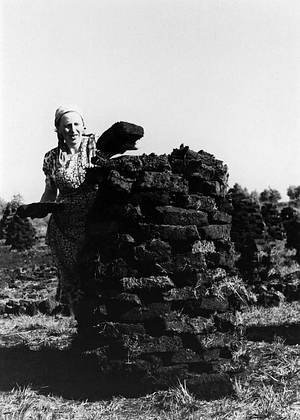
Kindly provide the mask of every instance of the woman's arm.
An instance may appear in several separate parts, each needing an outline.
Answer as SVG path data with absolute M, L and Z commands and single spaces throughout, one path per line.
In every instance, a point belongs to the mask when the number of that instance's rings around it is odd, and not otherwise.
M 47 177 L 46 175 L 45 185 L 45 189 L 43 194 L 40 200 L 40 202 L 53 202 L 56 200 L 57 196 L 57 188 L 55 184 L 48 175 Z

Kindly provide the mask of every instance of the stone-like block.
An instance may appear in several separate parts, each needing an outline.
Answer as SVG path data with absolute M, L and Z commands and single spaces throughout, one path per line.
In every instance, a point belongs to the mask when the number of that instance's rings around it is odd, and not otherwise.
M 137 187 L 141 190 L 164 190 L 170 193 L 188 193 L 188 185 L 187 181 L 183 179 L 180 175 L 176 175 L 169 172 L 152 172 L 146 171 L 141 178 L 137 183 Z
M 230 349 L 237 345 L 237 338 L 234 334 L 230 333 L 226 333 L 218 331 L 215 331 L 205 335 L 201 335 L 197 336 L 198 342 L 203 350 L 220 349 L 226 349 L 224 348 Z M 216 319 L 216 317 L 213 318 Z
M 159 389 L 165 389 L 173 386 L 178 386 L 178 381 L 183 382 L 188 372 L 188 364 L 177 364 L 179 365 L 167 366 L 162 366 L 156 369 L 155 374 L 151 378 L 152 390 Z
M 213 320 L 202 317 L 191 318 L 186 315 L 181 314 L 173 312 L 160 319 L 163 323 L 164 329 L 167 333 L 184 334 L 195 334 L 195 335 L 203 333 L 208 330 L 213 326 Z
M 109 153 L 116 154 L 123 153 L 127 150 L 137 150 L 135 145 L 136 141 L 143 137 L 144 133 L 143 127 L 130 123 L 121 121 L 115 123 L 100 136 L 97 140 L 97 149 L 105 153 Z
M 207 266 L 210 267 L 221 267 L 232 271 L 233 270 L 235 269 L 235 264 L 237 257 L 235 253 L 228 251 L 222 251 L 214 252 L 206 254 L 206 258 Z
M 157 320 L 158 318 L 163 316 L 170 311 L 170 303 L 153 303 L 145 307 L 134 308 L 127 312 L 122 314 L 120 317 L 120 321 L 130 323 L 141 323 L 153 320 Z
M 178 337 L 171 337 L 167 336 L 153 337 L 146 335 L 131 337 L 133 336 L 122 336 L 122 344 L 124 348 L 130 348 L 131 351 L 133 351 L 135 356 L 143 354 L 158 353 L 166 353 L 178 351 L 182 348 L 182 340 Z
M 37 314 L 39 309 L 38 306 L 39 306 L 39 302 L 33 301 L 35 300 L 20 299 L 19 304 L 20 305 L 19 310 L 19 314 L 26 314 L 30 316 L 33 316 Z M 55 310 L 57 306 L 57 301 L 56 303 Z
M 206 212 L 212 212 L 217 209 L 215 200 L 211 197 L 198 194 L 191 194 L 186 197 L 186 208 L 191 209 L 198 210 Z
M 184 286 L 186 287 L 178 288 L 174 288 L 164 293 L 164 300 L 167 301 L 171 302 L 176 301 L 183 301 L 197 299 L 199 298 L 198 291 L 194 287 L 190 286 Z
M 229 308 L 229 303 L 227 299 L 225 298 L 221 298 L 214 296 L 202 296 L 201 301 L 200 308 L 210 313 L 217 312 L 224 312 L 228 310 Z
M 134 180 L 121 175 L 118 171 L 114 170 L 112 170 L 108 176 L 107 180 L 107 184 L 111 189 L 121 193 L 124 193 L 129 194 L 131 191 Z
M 174 283 L 170 279 L 169 277 L 165 276 L 151 276 L 149 277 L 140 277 L 142 278 L 127 277 L 121 279 L 120 282 L 123 290 L 129 292 L 149 291 L 154 289 L 164 291 L 169 289 L 175 287 Z
M 190 176 L 196 175 L 200 177 L 204 180 L 209 181 L 214 180 L 216 177 L 216 171 L 214 167 L 212 165 L 203 163 L 201 160 L 197 160 L 191 159 L 186 162 L 185 175 L 189 177 Z
M 140 298 L 136 295 L 131 293 L 120 293 L 114 297 L 107 299 L 106 304 L 108 311 L 109 315 L 115 319 L 117 317 L 121 314 L 130 310 L 133 308 L 137 307 L 141 307 L 142 305 Z
M 208 316 L 217 312 L 225 312 L 229 310 L 229 303 L 227 299 L 222 299 L 215 296 L 205 296 L 203 289 L 199 289 L 199 298 L 180 300 L 172 300 L 172 306 L 178 310 L 181 308 L 182 311 L 192 317 L 199 316 Z
M 172 354 L 170 358 L 170 364 L 193 363 L 202 362 L 203 360 L 202 356 L 198 353 L 197 353 L 192 350 L 187 348 L 184 348 Z
M 39 311 L 45 314 L 51 315 L 55 310 L 58 307 L 59 303 L 55 300 L 54 296 L 53 298 L 50 297 L 40 302 L 38 306 Z
M 143 224 L 139 224 L 138 228 L 138 232 L 139 236 L 150 239 L 152 238 L 159 237 L 163 240 L 169 242 L 179 242 L 192 243 L 200 239 L 199 233 L 195 225 L 182 226 L 162 225 Z
M 209 181 L 203 180 L 203 178 L 197 174 L 193 174 L 190 179 L 189 184 L 189 189 L 191 193 L 198 193 L 214 197 L 220 197 L 225 195 L 226 191 L 226 186 L 222 185 L 223 184 L 218 181 Z
M 274 341 L 276 337 L 281 337 L 285 342 L 287 344 L 291 345 L 300 344 L 300 323 L 286 324 L 272 325 L 252 325 L 247 327 L 245 332 L 248 340 L 255 341 L 265 341 L 270 342 Z
M 216 241 L 217 240 L 230 240 L 230 236 L 231 226 L 229 225 L 208 225 L 210 226 L 205 226 L 201 228 L 200 229 L 200 233 L 208 240 Z
M 186 379 L 186 385 L 190 392 L 192 392 L 197 398 L 202 399 L 210 400 L 224 397 L 233 393 L 233 386 L 229 376 L 223 373 L 205 373 L 201 374 L 190 374 Z
M 199 280 L 196 286 L 199 287 L 204 284 L 206 285 L 210 285 L 210 286 L 219 281 L 224 280 L 227 276 L 227 275 L 226 271 L 222 268 L 218 267 L 219 268 L 209 269 L 203 270 L 201 273 L 201 277 L 199 274 Z
M 161 155 L 157 155 L 153 153 L 152 153 L 148 155 L 144 154 L 140 156 L 144 171 L 157 172 L 162 172 L 171 171 L 171 167 L 168 158 L 169 157 L 165 154 Z
M 109 282 L 113 279 L 119 280 L 120 278 L 127 277 L 133 277 L 137 275 L 138 275 L 138 271 L 133 268 L 122 258 L 117 258 L 107 263 L 107 264 L 105 268 L 105 277 L 108 281 L 107 287 L 108 285 L 109 287 Z
M 167 271 L 174 282 L 178 287 L 189 286 L 194 286 L 198 281 L 202 271 L 206 269 L 206 263 L 204 254 L 199 253 L 195 254 L 189 252 L 187 253 L 174 255 L 169 262 L 162 262 L 160 265 Z
M 135 247 L 134 252 L 135 258 L 138 263 L 143 264 L 151 262 L 152 263 L 158 263 L 162 262 L 169 261 L 171 257 L 171 251 L 172 253 L 171 247 L 168 243 L 159 239 L 153 239 L 148 242 Z
M 163 191 L 159 190 L 157 191 L 142 191 L 131 195 L 131 201 L 134 203 L 140 204 L 140 205 L 144 212 L 151 210 L 156 206 L 160 206 L 169 205 L 171 202 L 171 196 L 169 192 L 167 191 Z
M 214 320 L 217 330 L 221 332 L 232 332 L 235 330 L 236 320 L 235 316 L 233 313 L 227 312 L 229 313 L 219 313 L 214 315 Z
M 209 213 L 209 220 L 211 224 L 230 224 L 232 221 L 232 216 L 224 212 L 218 210 L 212 211 L 214 212 Z
M 189 225 L 204 226 L 208 224 L 208 220 L 207 215 L 205 212 L 198 210 L 187 209 L 171 206 L 160 206 L 155 209 L 156 213 L 155 215 L 157 222 L 162 224 L 169 225 L 180 225 L 184 226 Z
M 101 322 L 94 328 L 94 332 L 97 337 L 108 339 L 114 339 L 119 337 L 125 334 L 126 335 L 132 334 L 133 335 L 137 334 L 141 335 L 145 334 L 145 330 L 143 324 L 131 324 L 115 322 Z

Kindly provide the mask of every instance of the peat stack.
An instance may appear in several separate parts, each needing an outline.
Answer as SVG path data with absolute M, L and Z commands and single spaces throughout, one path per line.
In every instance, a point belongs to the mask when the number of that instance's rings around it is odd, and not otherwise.
M 242 300 L 247 298 L 247 292 L 237 275 L 235 267 L 236 253 L 230 238 L 231 216 L 222 210 L 226 193 L 228 175 L 226 166 L 212 155 L 202 151 L 197 153 L 182 145 L 169 155 L 124 156 L 108 160 L 99 153 L 94 160 L 95 167 L 89 170 L 88 181 L 99 186 L 97 199 L 88 219 L 88 240 L 81 254 L 81 298 L 75 310 L 81 342 L 86 348 L 84 354 L 97 369 L 107 376 L 109 381 L 113 380 L 136 393 L 165 388 L 178 383 L 178 379 L 186 382 L 187 387 L 201 398 L 216 398 L 231 392 L 232 388 L 228 374 L 224 373 L 229 366 L 235 341 L 230 320 L 230 312 L 241 304 Z
M 266 226 L 268 237 L 268 241 L 277 240 L 281 240 L 285 239 L 286 235 L 282 221 L 281 214 L 276 203 L 268 202 L 262 204 L 261 208 L 261 212 L 263 220 Z
M 267 237 L 268 235 L 266 225 L 263 218 L 259 202 L 255 201 L 246 191 L 241 189 L 237 184 L 229 192 L 229 196 L 232 202 L 233 209 L 232 212 L 232 224 L 231 237 L 240 256 L 237 265 L 246 282 L 251 283 L 260 282 L 261 278 L 266 270 L 267 260 Z
M 300 267 L 295 258 L 296 252 L 294 248 L 299 247 L 296 230 L 297 219 L 289 210 L 283 211 L 281 215 L 275 203 L 267 202 L 261 204 L 250 196 L 246 191 L 236 186 L 229 191 L 229 196 L 233 204 L 231 237 L 240 256 L 237 265 L 246 284 L 252 285 L 252 291 L 256 294 L 258 303 L 265 305 L 278 305 L 282 299 L 292 300 L 299 299 L 300 287 Z
M 295 248 L 297 252 L 297 256 L 296 257 L 298 262 L 300 262 L 300 217 L 298 209 L 291 206 L 287 206 L 282 209 L 281 213 L 281 217 L 284 228 L 286 233 L 287 239 L 287 245 L 292 248 Z
M 300 299 L 300 270 L 299 261 L 297 261 L 297 248 L 293 244 L 291 237 L 295 237 L 294 229 L 288 228 L 288 222 L 284 216 L 284 211 L 280 212 L 277 203 L 271 202 L 264 202 L 261 207 L 262 216 L 266 226 L 267 232 L 267 241 L 268 263 L 265 277 L 259 298 L 259 303 L 264 303 L 269 304 L 280 303 L 281 300 L 286 299 L 290 301 Z M 289 232 L 289 238 L 286 236 Z

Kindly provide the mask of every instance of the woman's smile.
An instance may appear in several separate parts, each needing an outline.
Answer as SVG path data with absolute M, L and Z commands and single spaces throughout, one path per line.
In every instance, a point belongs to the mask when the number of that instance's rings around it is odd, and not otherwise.
M 84 131 L 84 126 L 82 118 L 77 112 L 71 112 L 67 113 L 63 115 L 60 121 L 58 132 L 62 136 L 66 144 L 69 148 L 75 149 L 75 153 L 76 152 L 82 140 L 82 135 Z

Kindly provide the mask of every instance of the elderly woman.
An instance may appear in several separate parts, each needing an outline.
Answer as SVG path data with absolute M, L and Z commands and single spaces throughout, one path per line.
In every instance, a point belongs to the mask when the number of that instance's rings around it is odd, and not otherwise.
M 87 214 L 95 199 L 96 191 L 94 187 L 85 184 L 86 169 L 91 167 L 91 158 L 95 153 L 95 136 L 85 136 L 85 123 L 81 112 L 73 107 L 61 107 L 56 110 L 55 117 L 55 124 L 58 140 L 58 145 L 46 153 L 43 164 L 43 170 L 46 176 L 45 189 L 40 202 L 56 201 L 63 204 L 62 208 L 51 216 L 48 227 L 47 239 L 59 272 L 58 300 L 67 303 L 72 311 L 80 298 L 78 288 L 79 281 L 77 259 L 85 239 L 85 224 Z

